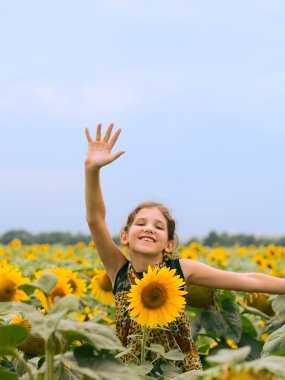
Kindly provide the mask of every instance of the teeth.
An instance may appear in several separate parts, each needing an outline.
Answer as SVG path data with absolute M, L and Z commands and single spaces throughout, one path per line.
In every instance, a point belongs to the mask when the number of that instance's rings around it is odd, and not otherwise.
M 155 240 L 148 238 L 141 238 L 141 240 L 152 242 Z

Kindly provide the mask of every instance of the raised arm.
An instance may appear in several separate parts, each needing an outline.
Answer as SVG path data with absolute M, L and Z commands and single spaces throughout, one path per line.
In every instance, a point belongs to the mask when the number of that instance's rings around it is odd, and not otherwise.
M 239 291 L 254 292 L 277 294 L 285 294 L 285 279 L 280 278 L 260 273 L 240 273 L 216 269 L 206 264 L 190 259 L 180 259 L 180 264 L 185 278 L 188 283 L 219 289 L 226 289 Z
M 114 154 L 111 152 L 122 130 L 118 129 L 112 136 L 113 124 L 110 125 L 102 139 L 101 136 L 101 124 L 97 126 L 96 141 L 91 138 L 88 128 L 84 129 L 88 143 L 88 149 L 85 161 L 85 191 L 86 213 L 86 218 L 91 234 L 99 255 L 108 274 L 113 284 L 118 271 L 127 260 L 113 241 L 106 224 L 105 218 L 106 212 L 100 184 L 100 169 L 104 166 L 109 164 L 122 155 L 125 151 L 120 151 Z

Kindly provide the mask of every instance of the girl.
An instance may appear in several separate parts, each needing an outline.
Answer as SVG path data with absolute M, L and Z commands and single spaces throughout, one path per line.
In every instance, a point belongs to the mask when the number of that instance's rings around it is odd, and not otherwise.
M 285 294 L 285 280 L 283 279 L 258 273 L 238 273 L 220 270 L 194 260 L 175 258 L 173 251 L 175 247 L 175 223 L 168 211 L 163 205 L 151 202 L 141 204 L 130 214 L 125 225 L 120 234 L 121 243 L 127 247 L 130 259 L 129 262 L 112 239 L 106 225 L 105 218 L 106 213 L 100 185 L 100 168 L 117 160 L 125 151 L 111 152 L 120 134 L 120 128 L 112 136 L 113 124 L 111 124 L 102 139 L 101 134 L 101 124 L 97 126 L 96 140 L 92 139 L 88 129 L 85 130 L 88 143 L 88 150 L 85 162 L 85 177 L 86 217 L 93 240 L 108 275 L 112 283 L 116 306 L 116 326 L 117 334 L 124 346 L 131 348 L 131 352 L 123 358 L 125 362 L 139 358 L 141 345 L 129 336 L 141 333 L 140 327 L 134 320 L 129 317 L 127 295 L 136 278 L 142 278 L 142 274 L 147 271 L 148 265 L 161 267 L 166 266 L 175 270 L 188 283 L 213 288 L 252 292 L 259 292 L 279 294 Z M 166 352 L 172 349 L 180 349 L 185 355 L 184 360 L 174 363 L 185 371 L 201 369 L 201 362 L 191 335 L 188 318 L 184 312 L 175 321 L 170 324 L 168 329 L 151 329 L 149 338 L 150 342 L 162 344 Z

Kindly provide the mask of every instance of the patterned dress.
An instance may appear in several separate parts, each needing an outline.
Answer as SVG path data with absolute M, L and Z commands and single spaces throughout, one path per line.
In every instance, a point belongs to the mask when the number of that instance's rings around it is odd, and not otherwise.
M 129 260 L 119 271 L 116 277 L 113 294 L 115 295 L 116 313 L 116 331 L 119 338 L 124 346 L 132 350 L 121 358 L 126 363 L 131 362 L 140 364 L 141 346 L 141 342 L 140 337 L 142 333 L 141 327 L 134 320 L 130 318 L 127 308 L 129 304 L 127 297 L 131 284 L 135 284 L 135 277 L 142 278 L 143 272 L 136 273 Z M 148 343 L 152 343 L 161 344 L 166 351 L 177 349 L 181 351 L 185 354 L 184 360 L 179 360 L 175 361 L 162 359 L 161 362 L 176 366 L 181 368 L 183 372 L 193 370 L 202 370 L 201 361 L 191 334 L 189 319 L 183 310 L 180 316 L 165 329 L 158 328 L 150 330 Z M 164 258 L 164 261 L 157 266 L 159 267 L 166 266 L 172 269 L 176 269 L 176 274 L 181 276 L 184 279 L 183 273 L 178 259 L 170 260 Z M 148 350 L 146 360 L 155 360 L 156 354 Z

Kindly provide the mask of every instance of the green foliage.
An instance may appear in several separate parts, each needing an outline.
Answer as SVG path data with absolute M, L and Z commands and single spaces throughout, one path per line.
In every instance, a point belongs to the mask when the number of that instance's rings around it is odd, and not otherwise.
M 207 359 L 208 362 L 215 363 L 223 364 L 226 363 L 231 365 L 232 364 L 239 363 L 244 361 L 248 355 L 250 351 L 250 346 L 246 346 L 241 348 L 233 350 L 227 349 L 220 349 L 216 355 L 209 356 Z
M 108 327 L 94 322 L 88 321 L 84 323 L 70 320 L 66 320 L 62 319 L 59 323 L 57 331 L 69 342 L 73 340 L 83 340 L 87 342 L 94 347 L 97 351 L 102 350 L 123 350 L 122 346 L 115 334 L 113 330 Z
M 0 244 L 7 244 L 14 239 L 20 239 L 24 245 L 39 244 L 55 244 L 60 243 L 65 245 L 68 244 L 75 244 L 80 241 L 81 241 L 87 244 L 89 243 L 91 239 L 90 235 L 86 235 L 81 233 L 76 234 L 72 234 L 68 232 L 62 232 L 58 231 L 46 233 L 33 234 L 28 231 L 24 230 L 11 230 L 4 233 L 0 236 Z
M 40 290 L 47 296 L 49 295 L 52 290 L 56 285 L 58 281 L 58 280 L 57 276 L 51 273 L 47 273 L 45 274 L 44 274 L 40 277 L 34 282 L 27 283 L 20 286 L 18 288 L 23 290 L 28 294 L 32 294 L 35 289 L 39 289 Z
M 282 327 L 272 333 L 264 344 L 262 352 L 262 356 L 266 356 L 274 354 L 279 355 L 285 356 L 285 325 L 282 326 Z
M 25 342 L 28 337 L 29 333 L 27 329 L 25 327 L 18 325 L 1 325 L 0 328 L 0 355 L 13 355 L 15 349 L 20 345 Z
M 1 367 L 0 368 L 0 379 L 3 380 L 19 380 L 18 376 L 16 374 L 6 370 L 7 369 L 5 369 Z
M 242 329 L 242 325 L 239 310 L 235 302 L 231 299 L 226 298 L 222 301 L 221 306 L 219 310 L 213 306 L 209 306 L 209 307 L 200 311 L 196 319 L 193 323 L 194 326 L 196 326 L 196 332 L 204 328 L 207 334 L 211 334 L 211 336 L 222 337 L 226 339 L 231 339 L 235 342 L 239 342 L 241 337 Z
M 85 346 L 78 347 L 74 350 L 74 354 L 69 352 L 61 356 L 60 359 L 64 365 L 69 367 L 77 374 L 85 376 L 89 379 L 96 380 L 114 380 L 114 378 L 117 380 L 139 380 L 140 378 L 132 371 L 130 367 L 125 366 L 118 360 L 113 357 L 110 353 L 103 351 L 99 354 L 95 354 L 92 346 L 88 345 L 83 345 Z
M 285 237 L 276 238 L 270 237 L 257 237 L 253 235 L 238 234 L 218 233 L 214 231 L 210 231 L 208 235 L 204 238 L 200 240 L 195 239 L 196 243 L 197 241 L 204 245 L 212 247 L 215 246 L 232 246 L 238 243 L 240 246 L 259 245 L 266 245 L 273 244 L 283 246 L 285 246 Z M 190 243 L 194 239 L 191 239 L 186 245 Z

